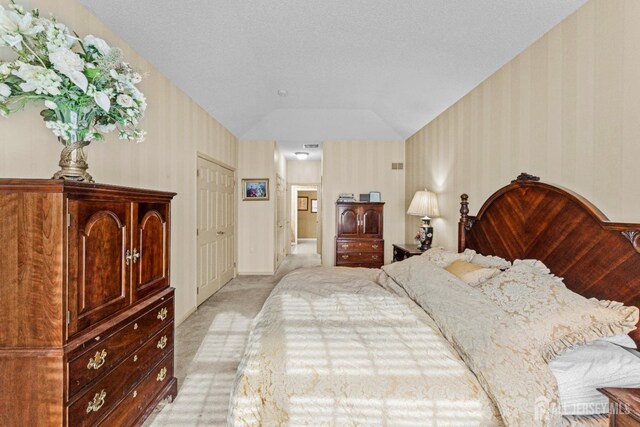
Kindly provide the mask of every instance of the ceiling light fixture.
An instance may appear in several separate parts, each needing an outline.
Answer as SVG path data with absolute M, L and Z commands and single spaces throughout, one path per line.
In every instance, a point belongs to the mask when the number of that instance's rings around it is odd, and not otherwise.
M 277 91 L 277 94 L 282 97 L 284 97 L 288 96 L 288 91 L 284 89 L 281 89 Z
M 305 160 L 309 157 L 309 153 L 307 152 L 295 152 L 297 159 L 301 160 Z

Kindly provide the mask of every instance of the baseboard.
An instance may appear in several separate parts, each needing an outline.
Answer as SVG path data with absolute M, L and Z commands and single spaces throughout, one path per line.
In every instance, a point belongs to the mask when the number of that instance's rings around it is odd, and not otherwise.
M 197 308 L 197 306 L 195 307 L 193 307 L 187 311 L 187 313 L 178 320 L 176 321 L 175 325 L 176 327 L 180 325 L 182 323 L 189 317 L 196 312 Z

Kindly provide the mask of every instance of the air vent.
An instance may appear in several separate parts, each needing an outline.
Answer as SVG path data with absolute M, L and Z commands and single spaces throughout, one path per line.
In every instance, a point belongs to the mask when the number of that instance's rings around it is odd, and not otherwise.
M 304 143 L 303 148 L 308 149 L 312 149 L 319 148 L 319 144 L 305 144 Z
M 392 170 L 403 170 L 404 166 L 404 164 L 402 163 L 392 163 Z

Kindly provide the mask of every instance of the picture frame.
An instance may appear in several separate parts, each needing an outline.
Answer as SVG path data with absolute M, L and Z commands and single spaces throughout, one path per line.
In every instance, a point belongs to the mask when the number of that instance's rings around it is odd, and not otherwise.
M 369 193 L 370 199 L 369 201 L 373 203 L 377 203 L 381 202 L 381 193 L 377 191 L 373 191 Z
M 306 196 L 298 196 L 297 203 L 297 210 L 300 211 L 308 211 L 308 204 L 309 198 Z
M 311 212 L 313 213 L 317 213 L 318 211 L 318 200 L 316 199 L 312 199 L 311 202 Z
M 257 179 L 242 179 L 242 201 L 264 201 L 269 200 L 269 178 L 259 178 Z

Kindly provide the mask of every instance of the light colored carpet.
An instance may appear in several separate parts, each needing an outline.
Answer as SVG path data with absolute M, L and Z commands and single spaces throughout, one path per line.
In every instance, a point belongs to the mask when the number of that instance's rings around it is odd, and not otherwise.
M 178 379 L 179 389 L 177 398 L 170 404 L 164 403 L 160 404 L 143 426 L 224 426 L 231 389 L 237 368 L 244 351 L 252 323 L 273 288 L 285 274 L 296 269 L 320 264 L 320 257 L 316 255 L 290 255 L 284 261 L 275 276 L 240 276 L 230 282 L 197 309 L 199 310 L 191 316 L 176 329 L 175 350 L 175 375 Z

